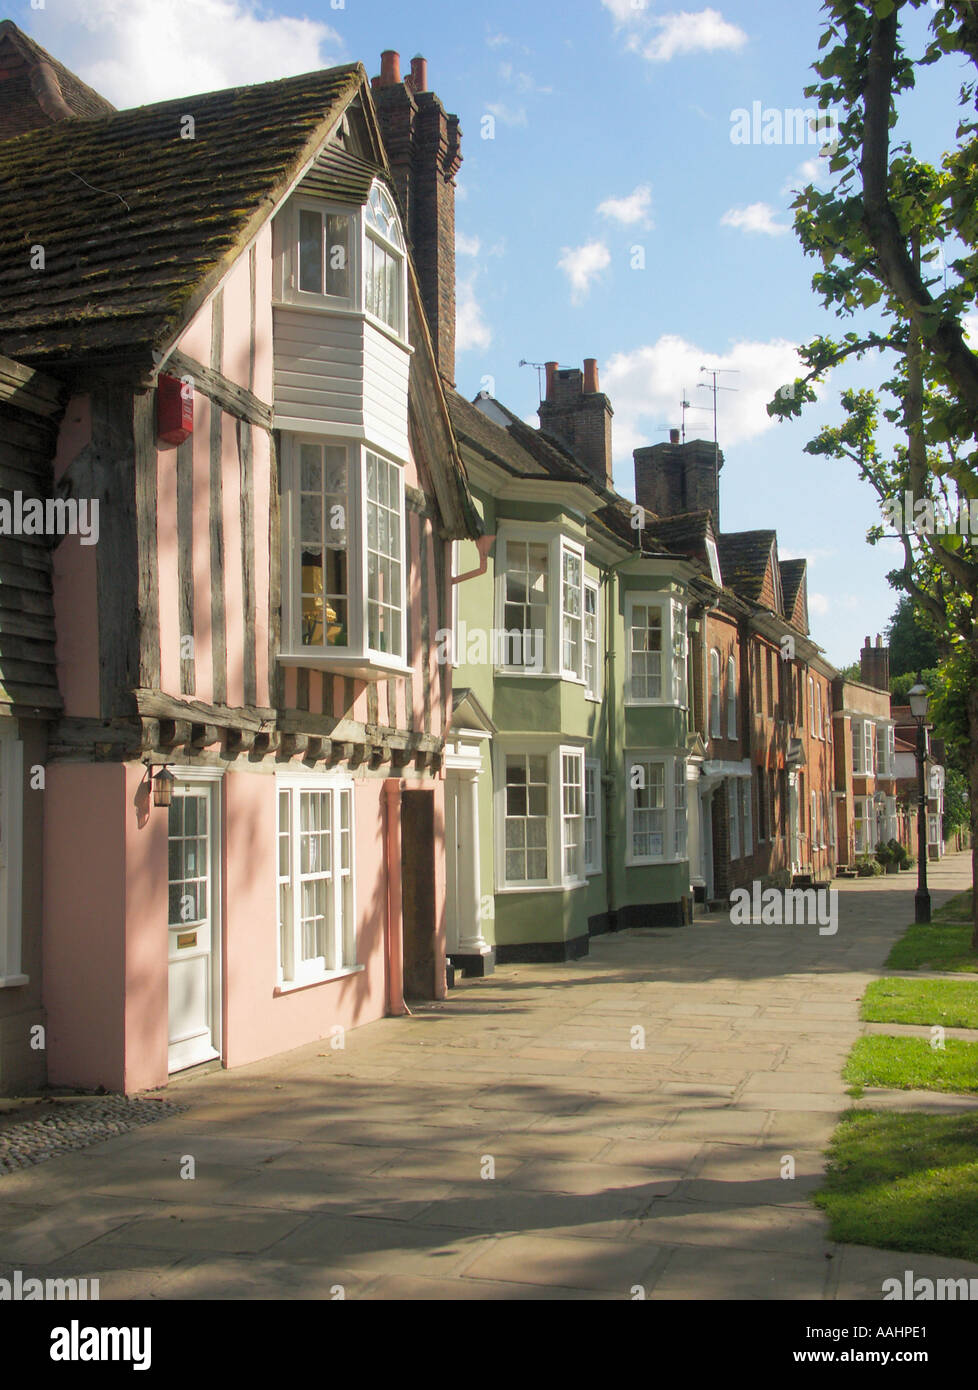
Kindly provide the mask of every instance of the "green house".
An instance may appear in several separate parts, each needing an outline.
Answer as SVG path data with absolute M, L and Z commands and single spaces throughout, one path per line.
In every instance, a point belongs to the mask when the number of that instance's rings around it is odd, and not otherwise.
M 453 663 L 454 712 L 445 761 L 448 953 L 467 974 L 487 974 L 494 962 L 563 960 L 586 954 L 590 935 L 611 929 L 644 925 L 680 925 L 689 920 L 691 899 L 687 841 L 690 778 L 698 774 L 689 757 L 687 609 L 700 568 L 656 542 L 639 509 L 615 492 L 611 483 L 611 405 L 597 387 L 596 366 L 587 361 L 584 372 L 549 364 L 539 431 L 484 393 L 471 403 L 450 392 L 451 418 L 486 535 L 482 542 L 457 541 L 453 563 L 453 627 L 439 634 L 439 659 Z

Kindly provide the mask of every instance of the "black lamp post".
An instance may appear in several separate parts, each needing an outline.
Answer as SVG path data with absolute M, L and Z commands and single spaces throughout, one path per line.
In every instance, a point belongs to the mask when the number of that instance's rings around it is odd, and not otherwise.
M 917 822 L 918 856 L 918 884 L 915 896 L 915 923 L 929 923 L 931 919 L 930 897 L 927 885 L 927 801 L 925 785 L 926 734 L 925 727 L 928 705 L 928 692 L 920 680 L 908 693 L 910 708 L 917 725 L 916 756 L 917 764 L 918 799 Z

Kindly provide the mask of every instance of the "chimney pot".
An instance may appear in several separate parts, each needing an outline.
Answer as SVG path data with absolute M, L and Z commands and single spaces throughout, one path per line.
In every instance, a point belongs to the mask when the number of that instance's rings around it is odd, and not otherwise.
M 670 435 L 670 444 L 677 445 L 680 443 L 680 430 L 676 428 L 672 428 L 669 433 Z
M 385 86 L 395 85 L 401 82 L 400 65 L 400 57 L 398 52 L 394 50 L 384 50 L 381 55 L 381 80 L 380 85 Z
M 546 375 L 546 399 L 549 400 L 553 397 L 553 388 L 555 379 L 559 364 L 555 361 L 549 361 L 545 363 Z
M 414 92 L 426 92 L 428 88 L 427 60 L 419 54 L 414 56 L 411 61 L 411 87 Z
M 585 393 L 599 392 L 597 359 L 584 359 L 584 376 L 583 389 Z
M 882 639 L 880 634 L 876 634 L 876 647 L 881 649 L 882 645 Z
M 869 636 L 867 635 L 864 639 L 864 648 L 870 648 L 872 644 Z

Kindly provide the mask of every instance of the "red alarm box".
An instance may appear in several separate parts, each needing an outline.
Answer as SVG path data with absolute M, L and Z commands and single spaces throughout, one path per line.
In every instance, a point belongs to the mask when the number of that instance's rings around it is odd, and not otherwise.
M 193 433 L 194 405 L 193 381 L 163 374 L 158 378 L 157 393 L 157 417 L 158 439 L 165 444 L 180 445 Z

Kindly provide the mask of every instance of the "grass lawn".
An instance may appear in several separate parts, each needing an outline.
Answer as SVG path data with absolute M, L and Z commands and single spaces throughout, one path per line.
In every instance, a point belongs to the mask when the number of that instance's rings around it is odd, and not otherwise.
M 843 1079 L 851 1085 L 903 1089 L 917 1089 L 978 1095 L 978 1043 L 947 1039 L 943 1048 L 932 1048 L 929 1040 L 906 1037 L 897 1038 L 884 1035 L 872 1035 L 857 1039 L 843 1069 Z
M 972 917 L 972 890 L 969 889 L 949 899 L 943 906 L 932 913 L 932 920 L 944 922 L 957 921 L 970 921 Z
M 828 1215 L 834 1240 L 897 1250 L 927 1252 L 978 1262 L 978 1115 L 957 1116 L 912 1115 L 854 1110 L 847 1112 L 836 1129 L 826 1155 L 829 1160 L 825 1183 L 812 1200 Z
M 860 1016 L 865 1021 L 931 1025 L 978 1029 L 978 982 L 966 980 L 957 981 L 913 980 L 890 978 L 871 982 L 863 998 Z
M 972 927 L 970 921 L 937 920 L 940 914 L 934 914 L 936 920 L 929 924 L 911 925 L 892 948 L 885 963 L 887 968 L 901 971 L 912 970 L 927 970 L 959 973 L 978 972 L 978 956 L 971 947 Z

